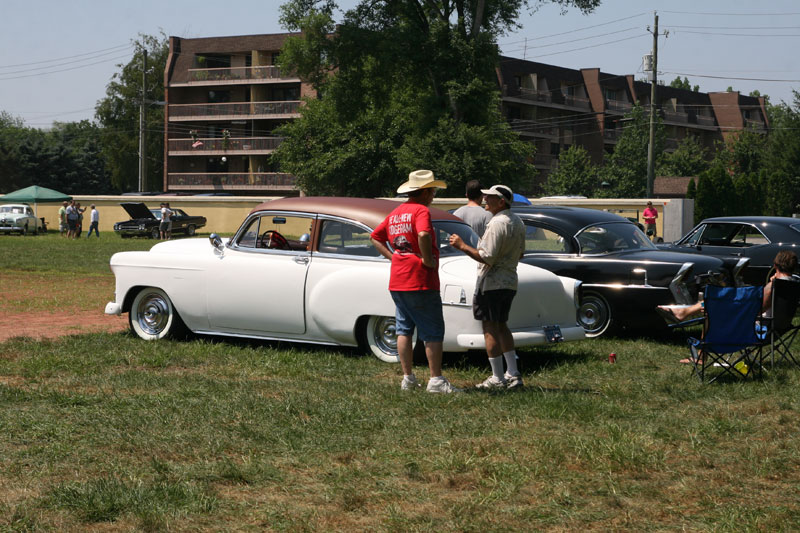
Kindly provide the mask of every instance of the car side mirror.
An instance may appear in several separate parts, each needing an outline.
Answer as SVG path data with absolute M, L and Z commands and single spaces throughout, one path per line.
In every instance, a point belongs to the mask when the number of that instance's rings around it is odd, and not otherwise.
M 223 244 L 221 239 L 216 233 L 212 233 L 209 237 L 210 244 L 217 250 L 221 252 L 223 248 Z

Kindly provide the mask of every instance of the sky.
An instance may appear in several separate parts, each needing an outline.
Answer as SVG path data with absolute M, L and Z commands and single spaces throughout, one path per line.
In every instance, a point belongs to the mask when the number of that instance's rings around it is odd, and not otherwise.
M 654 13 L 659 16 L 658 77 L 669 83 L 677 76 L 686 77 L 703 92 L 724 91 L 730 86 L 746 95 L 757 89 L 774 103 L 793 103 L 793 90 L 800 90 L 800 3 L 796 0 L 772 0 L 760 3 L 746 0 L 603 0 L 601 6 L 588 16 L 573 8 L 563 14 L 557 5 L 545 4 L 519 18 L 519 29 L 498 39 L 503 55 L 576 69 L 599 68 L 602 72 L 644 78 L 641 59 L 652 50 Z M 0 33 L 0 109 L 22 119 L 30 127 L 49 128 L 53 121 L 67 122 L 93 119 L 95 104 L 104 97 L 107 84 L 133 54 L 133 43 L 140 34 L 176 36 L 187 38 L 284 32 L 278 22 L 280 0 L 235 0 L 228 2 L 197 0 L 2 0 L 3 21 Z M 358 0 L 339 0 L 341 8 L 353 7 Z

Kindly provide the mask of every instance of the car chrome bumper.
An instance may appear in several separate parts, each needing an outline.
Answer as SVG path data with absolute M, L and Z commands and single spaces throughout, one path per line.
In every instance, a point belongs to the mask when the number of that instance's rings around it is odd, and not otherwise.
M 105 314 L 112 315 L 122 315 L 122 306 L 116 302 L 107 302 L 105 309 Z
M 536 330 L 512 331 L 515 347 L 521 347 L 548 344 L 549 342 L 544 327 Z M 479 334 L 457 334 L 456 341 L 459 346 L 466 349 L 480 349 L 485 348 L 485 341 L 483 333 Z M 585 339 L 585 331 L 581 326 L 567 327 L 560 327 L 563 341 L 572 341 Z

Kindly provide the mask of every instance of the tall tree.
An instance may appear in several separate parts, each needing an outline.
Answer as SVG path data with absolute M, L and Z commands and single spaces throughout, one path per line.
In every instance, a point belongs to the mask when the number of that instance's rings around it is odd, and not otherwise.
M 625 117 L 625 124 L 623 132 L 614 148 L 613 152 L 606 158 L 606 162 L 600 173 L 601 181 L 608 183 L 609 187 L 601 190 L 600 194 L 607 197 L 628 198 L 642 197 L 646 194 L 647 158 L 649 139 L 649 116 L 638 103 Z M 658 117 L 656 125 L 655 148 L 654 153 L 656 157 L 655 166 L 658 167 L 663 150 L 664 136 L 663 121 Z
M 528 0 L 363 0 L 345 13 L 342 23 L 335 27 L 332 15 L 337 6 L 333 0 L 293 0 L 283 5 L 281 21 L 288 30 L 303 30 L 303 37 L 289 38 L 281 54 L 281 66 L 312 82 L 323 98 L 306 102 L 301 111 L 303 117 L 282 129 L 286 139 L 275 154 L 283 169 L 296 175 L 307 192 L 327 191 L 332 187 L 345 194 L 392 194 L 400 176 L 415 168 L 429 167 L 457 188 L 476 175 L 486 182 L 502 180 L 512 186 L 528 184 L 533 174 L 532 147 L 519 140 L 499 114 L 498 93 L 495 70 L 498 58 L 496 38 L 516 26 L 520 11 L 530 6 Z M 574 6 L 589 13 L 600 0 L 554 0 L 563 6 Z
M 696 176 L 708 169 L 710 165 L 708 158 L 708 151 L 701 145 L 696 136 L 692 135 L 688 135 L 683 138 L 674 152 L 664 154 L 657 170 L 657 174 L 663 176 Z
M 670 87 L 694 91 L 695 92 L 699 92 L 699 85 L 692 86 L 687 77 L 681 79 L 678 75 L 669 85 Z
M 138 189 L 139 113 L 142 91 L 142 74 L 145 49 L 147 53 L 147 62 L 145 99 L 148 104 L 146 128 L 148 132 L 146 149 L 148 170 L 144 185 L 147 190 L 163 190 L 163 109 L 153 104 L 164 100 L 163 76 L 168 52 L 168 41 L 163 32 L 160 37 L 140 35 L 135 54 L 128 63 L 118 65 L 121 70 L 114 75 L 106 90 L 106 97 L 99 101 L 94 114 L 103 128 L 102 149 L 113 186 L 122 191 L 130 191 Z
M 578 145 L 574 145 L 560 153 L 557 168 L 549 174 L 545 187 L 545 192 L 549 195 L 570 195 L 593 196 L 599 187 L 598 176 L 598 169 L 592 164 L 590 156 L 586 149 Z

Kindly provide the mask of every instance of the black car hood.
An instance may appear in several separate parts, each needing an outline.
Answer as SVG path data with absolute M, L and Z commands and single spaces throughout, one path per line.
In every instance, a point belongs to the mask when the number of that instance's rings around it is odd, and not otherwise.
M 151 212 L 144 203 L 138 202 L 125 202 L 120 204 L 130 216 L 133 219 L 156 219 Z
M 695 264 L 695 271 L 700 270 L 704 272 L 709 270 L 718 271 L 722 270 L 722 266 L 725 262 L 721 258 L 710 256 L 705 256 L 697 254 L 683 253 L 661 249 L 656 250 L 646 250 L 624 251 L 608 254 L 608 257 L 625 258 L 635 258 L 638 260 L 645 260 L 663 262 L 670 262 L 678 264 L 690 262 Z

